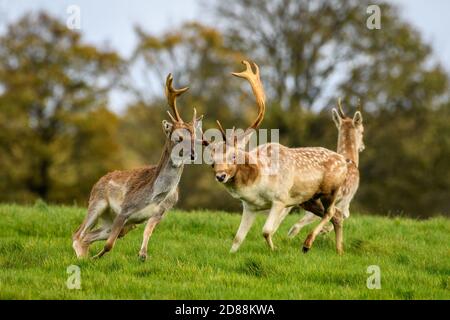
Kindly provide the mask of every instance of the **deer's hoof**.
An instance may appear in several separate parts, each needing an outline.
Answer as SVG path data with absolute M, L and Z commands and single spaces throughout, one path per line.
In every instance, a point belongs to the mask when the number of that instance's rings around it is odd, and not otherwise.
M 305 246 L 303 246 L 302 251 L 302 252 L 306 254 L 306 253 L 311 249 Z
M 147 254 L 143 253 L 139 254 L 139 259 L 141 262 L 145 262 L 147 259 Z

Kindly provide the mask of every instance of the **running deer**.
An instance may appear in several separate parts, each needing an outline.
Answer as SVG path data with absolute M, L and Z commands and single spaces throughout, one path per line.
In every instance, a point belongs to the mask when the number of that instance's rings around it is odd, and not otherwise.
M 93 258 L 99 258 L 112 249 L 118 237 L 122 237 L 138 224 L 147 221 L 143 236 L 143 241 L 139 254 L 140 260 L 145 260 L 147 256 L 147 245 L 153 231 L 168 210 L 174 206 L 178 199 L 178 185 L 186 162 L 195 158 L 195 148 L 196 132 L 201 126 L 201 117 L 197 120 L 195 108 L 192 122 L 188 123 L 183 121 L 177 108 L 176 99 L 189 89 L 188 88 L 174 89 L 172 85 L 173 79 L 170 73 L 166 80 L 165 92 L 169 106 L 174 115 L 168 112 L 172 122 L 164 120 L 162 124 L 166 139 L 164 148 L 158 164 L 128 171 L 117 171 L 111 172 L 99 179 L 92 189 L 89 201 L 87 216 L 73 236 L 73 248 L 79 258 L 87 256 L 90 244 L 99 240 L 107 240 L 103 250 Z M 96 229 L 92 230 L 96 225 Z
M 218 125 L 223 137 L 223 141 L 215 141 L 207 147 L 211 152 L 212 164 L 216 180 L 224 185 L 229 193 L 234 197 L 241 200 L 243 205 L 243 213 L 240 225 L 233 242 L 230 252 L 236 252 L 245 238 L 254 221 L 257 212 L 268 212 L 268 217 L 263 228 L 263 235 L 269 247 L 273 250 L 274 246 L 272 238 L 282 221 L 293 207 L 306 202 L 310 206 L 315 206 L 319 201 L 323 206 L 325 210 L 320 223 L 308 236 L 303 245 L 303 251 L 307 252 L 311 247 L 317 235 L 325 224 L 331 219 L 335 226 L 337 251 L 342 253 L 342 229 L 338 219 L 334 219 L 336 196 L 347 174 L 347 165 L 344 157 L 337 153 L 320 147 L 306 148 L 289 148 L 277 143 L 269 143 L 261 145 L 251 151 L 246 151 L 245 147 L 251 136 L 262 122 L 265 111 L 265 96 L 263 87 L 260 79 L 258 66 L 253 63 L 254 72 L 249 61 L 242 61 L 246 68 L 242 73 L 233 73 L 234 76 L 247 80 L 250 84 L 257 103 L 258 115 L 253 124 L 240 135 L 236 134 L 234 128 L 228 136 L 218 120 Z
M 337 152 L 342 155 L 347 159 L 347 175 L 344 184 L 338 194 L 338 198 L 336 203 L 336 207 L 342 214 L 345 219 L 350 216 L 349 206 L 359 186 L 359 152 L 363 151 L 365 147 L 363 140 L 364 131 L 362 114 L 360 110 L 356 111 L 353 118 L 346 116 L 342 108 L 341 100 L 339 98 L 338 103 L 338 110 L 332 108 L 332 116 L 338 130 Z M 318 216 L 310 212 L 306 212 L 304 216 L 289 230 L 288 235 L 291 238 L 295 237 L 303 227 L 317 220 Z M 323 227 L 323 233 L 329 232 L 333 229 L 332 225 Z

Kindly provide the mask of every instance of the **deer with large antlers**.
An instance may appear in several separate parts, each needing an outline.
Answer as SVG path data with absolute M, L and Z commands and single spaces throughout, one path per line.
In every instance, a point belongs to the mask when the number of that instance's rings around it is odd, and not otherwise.
M 308 208 L 323 205 L 324 211 L 321 222 L 308 236 L 303 245 L 303 251 L 307 252 L 311 247 L 316 237 L 326 223 L 331 220 L 335 226 L 337 251 L 342 253 L 342 231 L 340 219 L 335 218 L 335 207 L 336 197 L 348 171 L 344 156 L 324 148 L 289 148 L 277 143 L 269 143 L 261 145 L 251 151 L 246 151 L 245 147 L 251 136 L 261 123 L 263 119 L 265 110 L 265 96 L 263 87 L 260 79 L 258 66 L 253 63 L 254 71 L 249 61 L 242 61 L 247 69 L 240 73 L 233 73 L 234 76 L 247 80 L 251 85 L 259 110 L 257 118 L 249 128 L 239 135 L 233 130 L 227 135 L 218 121 L 218 125 L 223 137 L 223 141 L 214 141 L 207 147 L 211 152 L 211 158 L 216 180 L 224 185 L 232 196 L 243 201 L 243 213 L 240 225 L 233 242 L 231 252 L 236 252 L 245 238 L 258 212 L 269 213 L 263 228 L 263 235 L 269 247 L 274 250 L 272 237 L 285 217 L 293 207 L 304 203 Z
M 363 138 L 364 130 L 362 114 L 360 110 L 356 111 L 352 117 L 345 116 L 342 106 L 340 98 L 338 101 L 338 109 L 333 108 L 332 111 L 333 120 L 338 130 L 337 152 L 343 155 L 347 160 L 347 175 L 343 186 L 339 192 L 336 207 L 342 213 L 344 220 L 350 216 L 350 204 L 358 189 L 359 183 L 359 153 L 365 149 Z M 288 235 L 291 238 L 295 237 L 301 230 L 305 226 L 317 220 L 318 218 L 317 213 L 308 212 L 289 230 Z M 322 228 L 324 233 L 329 232 L 333 229 L 333 225 Z
M 201 124 L 201 118 L 197 119 L 195 108 L 192 122 L 186 122 L 181 118 L 175 100 L 189 88 L 174 89 L 172 85 L 173 79 L 170 73 L 166 80 L 165 94 L 173 115 L 168 110 L 171 122 L 164 120 L 162 124 L 166 139 L 164 149 L 157 165 L 126 171 L 115 171 L 102 176 L 92 189 L 86 217 L 73 236 L 73 248 L 79 258 L 87 256 L 90 244 L 99 240 L 106 240 L 106 244 L 101 252 L 94 257 L 100 257 L 112 249 L 118 237 L 122 237 L 139 223 L 147 222 L 144 232 L 142 245 L 138 256 L 144 261 L 147 256 L 147 245 L 153 231 L 164 215 L 178 200 L 178 186 L 183 170 L 184 164 L 195 158 L 195 150 L 196 132 Z

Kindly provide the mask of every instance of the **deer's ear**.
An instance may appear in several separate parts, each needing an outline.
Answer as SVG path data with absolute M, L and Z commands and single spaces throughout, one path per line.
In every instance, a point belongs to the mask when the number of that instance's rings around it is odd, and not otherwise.
M 173 126 L 173 124 L 165 120 L 162 121 L 163 130 L 167 137 L 168 136 L 169 136 L 172 130 Z
M 334 107 L 332 110 L 332 117 L 335 124 L 338 129 L 340 129 L 341 122 L 341 118 L 338 112 Z
M 362 115 L 360 111 L 356 111 L 358 112 L 355 112 L 353 119 L 353 123 L 355 126 L 360 125 L 363 123 L 363 119 Z

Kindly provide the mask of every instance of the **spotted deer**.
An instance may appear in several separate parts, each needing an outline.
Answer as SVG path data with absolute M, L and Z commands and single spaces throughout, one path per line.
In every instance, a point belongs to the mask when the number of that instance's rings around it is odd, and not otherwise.
M 171 122 L 165 120 L 161 123 L 166 137 L 164 147 L 158 164 L 132 170 L 111 172 L 102 177 L 92 188 L 86 217 L 73 236 L 73 247 L 77 256 L 81 258 L 87 256 L 90 244 L 99 240 L 106 240 L 105 248 L 93 258 L 99 258 L 112 249 L 118 237 L 122 237 L 138 224 L 147 221 L 143 236 L 142 245 L 138 256 L 144 261 L 147 257 L 147 245 L 153 231 L 168 210 L 175 205 L 178 199 L 178 185 L 186 162 L 195 158 L 194 144 L 196 139 L 196 131 L 201 124 L 201 118 L 197 119 L 195 108 L 192 122 L 187 123 L 181 119 L 175 100 L 189 88 L 174 89 L 172 85 L 173 79 L 170 73 L 166 80 L 165 91 L 168 103 L 173 115 L 168 111 Z M 92 230 L 96 225 L 96 229 Z
M 272 237 L 285 217 L 293 207 L 303 203 L 313 206 L 320 202 L 325 210 L 320 223 L 307 237 L 303 245 L 303 251 L 307 252 L 311 247 L 316 237 L 326 223 L 331 220 L 335 226 L 337 251 L 342 253 L 342 231 L 340 220 L 334 218 L 336 197 L 347 173 L 347 166 L 344 156 L 321 147 L 301 148 L 289 148 L 277 143 L 271 143 L 263 144 L 252 150 L 246 152 L 245 147 L 251 136 L 259 126 L 264 118 L 265 108 L 265 96 L 263 87 L 260 79 L 258 66 L 253 63 L 254 72 L 251 64 L 247 61 L 242 61 L 246 68 L 242 73 L 233 73 L 234 76 L 247 80 L 250 84 L 257 103 L 258 111 L 258 116 L 251 126 L 238 136 L 233 129 L 228 136 L 218 120 L 218 125 L 223 137 L 222 141 L 214 141 L 207 146 L 206 152 L 210 151 L 212 165 L 216 180 L 224 185 L 229 193 L 234 197 L 242 201 L 243 207 L 242 219 L 231 248 L 231 252 L 236 252 L 245 238 L 255 219 L 255 215 L 260 212 L 269 214 L 263 228 L 263 235 L 269 247 L 273 250 L 274 246 Z
M 338 130 L 337 152 L 342 155 L 347 159 L 347 175 L 344 183 L 338 194 L 336 203 L 336 207 L 343 215 L 346 220 L 350 215 L 350 204 L 359 186 L 359 152 L 363 151 L 365 147 L 363 140 L 364 129 L 363 124 L 363 119 L 361 111 L 356 111 L 352 118 L 345 115 L 342 106 L 340 98 L 338 104 L 338 109 L 333 108 L 332 111 L 333 120 Z M 305 226 L 317 220 L 319 216 L 310 212 L 306 212 L 304 216 L 289 230 L 288 235 L 291 238 L 295 237 L 301 230 Z M 323 227 L 323 233 L 333 230 L 333 225 Z

